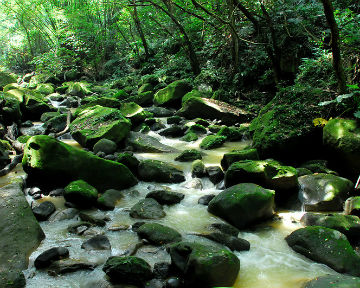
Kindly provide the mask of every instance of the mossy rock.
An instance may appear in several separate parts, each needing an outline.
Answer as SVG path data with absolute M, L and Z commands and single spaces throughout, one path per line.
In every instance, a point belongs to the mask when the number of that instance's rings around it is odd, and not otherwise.
M 203 161 L 198 159 L 198 160 L 193 161 L 192 166 L 192 177 L 197 178 L 201 178 L 207 176 L 206 169 L 205 165 Z
M 128 135 L 131 125 L 130 121 L 125 118 L 119 110 L 100 106 L 95 106 L 82 111 L 79 115 L 70 125 L 70 132 L 74 139 L 84 147 L 92 148 L 97 141 L 103 138 L 111 140 L 118 143 Z
M 13 74 L 4 71 L 0 71 L 0 89 L 2 89 L 7 85 L 11 83 L 17 83 L 17 77 Z
M 360 278 L 343 275 L 324 275 L 326 276 L 321 276 L 314 279 L 306 283 L 307 284 L 303 287 L 306 288 L 355 288 L 360 287 Z
M 45 95 L 49 95 L 55 92 L 54 86 L 52 84 L 48 83 L 40 83 L 42 84 L 38 84 L 35 90 L 40 93 Z
M 227 137 L 214 135 L 208 135 L 210 136 L 206 136 L 202 141 L 200 145 L 200 148 L 207 150 L 218 148 L 222 146 L 225 142 Z
M 198 90 L 193 90 L 185 94 L 182 98 L 182 103 L 184 103 L 191 98 L 195 97 L 199 98 L 203 98 L 204 96 L 205 95 Z
M 29 90 L 23 89 L 12 89 L 7 91 L 6 90 L 5 96 L 8 96 L 16 98 L 20 103 L 24 103 L 25 97 L 25 92 Z
M 90 84 L 84 81 L 80 81 L 82 82 L 69 82 L 65 83 L 65 86 L 67 86 L 67 88 L 65 92 L 69 95 L 83 97 L 92 93 L 92 92 L 90 89 Z M 63 85 L 64 87 L 64 84 Z
M 325 264 L 336 271 L 342 273 L 346 273 L 353 276 L 360 276 L 360 257 L 354 250 L 347 239 L 345 235 L 336 230 L 319 226 L 309 226 L 309 227 L 298 229 L 285 238 L 286 241 L 291 248 L 297 252 L 311 259 L 311 260 Z
M 49 112 L 53 110 L 48 104 L 45 98 L 39 93 L 31 91 L 28 90 L 25 95 L 24 98 L 24 109 L 23 113 L 26 119 L 33 120 L 39 120 L 42 114 L 46 112 Z
M 196 133 L 198 135 L 205 134 L 207 133 L 207 129 L 202 125 L 195 123 L 197 124 L 190 125 L 186 133 Z
M 131 208 L 130 215 L 132 218 L 143 219 L 160 219 L 166 216 L 166 214 L 163 210 L 162 206 L 154 199 L 150 198 L 146 198 L 146 199 L 141 200 L 137 203 Z
M 126 139 L 126 145 L 132 147 L 134 151 L 140 152 L 157 153 L 165 153 L 178 152 L 178 150 L 169 146 L 162 144 L 157 138 L 144 134 L 137 132 L 135 132 L 131 131 Z
M 156 160 L 144 160 L 139 163 L 138 172 L 139 178 L 144 181 L 152 182 L 169 183 L 179 183 L 185 181 L 185 178 L 183 172 L 172 165 L 168 163 Z
M 9 94 L 0 92 L 0 103 L 3 98 L 3 103 L 0 104 L 1 105 L 0 114 L 0 121 L 6 125 L 11 125 L 13 122 L 18 123 L 20 122 L 22 117 L 21 104 L 17 98 L 10 95 Z
M 141 123 L 147 118 L 150 118 L 154 115 L 150 112 L 146 111 L 140 106 L 134 102 L 125 102 L 127 103 L 122 103 L 120 107 L 119 106 L 119 111 L 127 118 L 131 120 L 132 125 L 137 125 Z
M 192 132 L 187 132 L 180 140 L 187 142 L 192 142 L 198 140 L 198 135 L 196 133 Z
M 70 183 L 64 188 L 64 196 L 65 200 L 83 208 L 91 208 L 96 202 L 98 196 L 98 192 L 96 188 L 90 185 L 84 181 L 82 180 L 78 180 Z
M 191 85 L 187 82 L 183 80 L 179 80 L 170 84 L 165 88 L 158 91 L 154 96 L 154 97 L 153 101 L 155 105 L 162 106 L 176 106 L 174 107 L 180 106 L 181 100 L 184 95 L 191 90 Z
M 139 105 L 142 106 L 147 107 L 152 105 L 153 103 L 154 93 L 153 91 L 149 91 L 147 92 L 143 92 L 134 97 L 133 101 Z
M 226 141 L 238 141 L 242 140 L 244 136 L 248 129 L 245 127 L 230 127 L 224 126 L 226 127 L 223 127 L 218 131 L 216 135 L 218 136 L 222 136 L 226 137 Z
M 171 264 L 181 271 L 184 276 L 186 287 L 232 287 L 238 275 L 240 268 L 240 262 L 237 256 L 226 249 L 222 249 L 214 246 L 206 245 L 194 242 L 180 242 L 172 245 L 168 248 L 171 259 Z
M 141 258 L 130 256 L 121 257 L 117 256 L 113 256 L 108 259 L 104 265 L 103 270 L 108 277 L 109 277 L 111 282 L 115 283 L 128 284 L 143 285 L 145 281 L 149 280 L 152 276 L 151 266 L 147 262 Z
M 121 191 L 114 189 L 108 189 L 110 190 L 106 190 L 97 200 L 97 205 L 100 209 L 105 210 L 113 210 L 118 202 L 124 197 L 124 195 Z
M 19 89 L 20 90 L 22 89 L 20 85 L 16 83 L 10 83 L 3 87 L 3 92 L 6 92 L 10 90 L 15 90 Z
M 245 228 L 264 220 L 271 218 L 274 213 L 274 204 L 275 190 L 269 190 L 255 184 L 249 183 L 241 183 L 243 184 L 238 184 L 226 189 L 218 194 L 214 199 L 210 201 L 208 208 L 209 212 L 227 221 L 239 229 Z
M 105 97 L 97 98 L 91 97 L 93 99 L 87 99 L 90 100 L 87 104 L 86 102 L 88 101 L 82 101 L 82 103 L 83 105 L 79 107 L 75 110 L 74 115 L 76 117 L 83 111 L 87 109 L 88 108 L 93 107 L 97 105 L 104 107 L 113 108 L 119 109 L 121 106 L 121 101 L 114 98 Z M 91 98 L 90 97 L 86 97 L 89 98 Z
M 180 202 L 184 199 L 185 195 L 181 193 L 171 191 L 163 190 L 156 190 L 149 192 L 146 196 L 146 198 L 152 198 L 156 200 L 159 204 L 164 205 L 171 205 L 176 204 Z
M 300 188 L 299 193 L 299 198 L 305 207 L 305 211 L 339 211 L 343 209 L 343 205 L 345 201 L 350 195 L 353 189 L 353 183 L 348 179 L 330 174 L 318 173 L 320 174 L 315 174 L 302 176 L 298 178 Z
M 56 111 L 57 112 L 46 112 L 41 115 L 40 120 L 41 122 L 45 122 L 51 119 L 52 118 L 57 117 L 55 116 L 59 116 L 61 115 L 60 112 Z
M 201 152 L 195 149 L 191 149 L 187 150 L 184 150 L 180 155 L 175 158 L 175 161 L 186 162 L 194 161 L 195 160 L 200 159 L 200 160 L 202 159 L 202 155 Z
M 180 233 L 173 229 L 167 226 L 162 225 L 157 223 L 146 223 L 142 225 L 136 231 L 140 238 L 148 240 L 151 244 L 156 245 L 162 245 L 181 241 L 182 237 Z
M 20 142 L 21 143 L 26 144 L 27 142 L 32 136 L 24 135 L 20 136 L 16 139 L 16 140 Z
M 99 190 L 100 192 L 109 189 L 125 189 L 137 184 L 137 180 L 126 166 L 116 162 L 105 160 L 85 151 L 76 148 L 61 142 L 51 137 L 43 135 L 34 136 L 28 140 L 24 150 L 24 156 L 22 162 L 24 171 L 32 178 L 42 182 L 67 184 L 71 181 L 82 179 Z
M 259 156 L 257 150 L 255 149 L 243 149 L 245 150 L 240 150 L 234 151 L 227 153 L 224 154 L 222 159 L 221 162 L 221 167 L 225 170 L 227 170 L 230 165 L 235 162 L 237 162 L 243 160 L 259 160 Z
M 346 200 L 344 208 L 344 213 L 347 215 L 355 215 L 359 217 L 360 217 L 360 196 L 354 196 L 356 197 L 351 197 Z
M 61 114 L 46 121 L 43 125 L 44 129 L 45 128 L 47 133 L 58 133 L 62 131 L 66 128 L 67 120 L 67 115 L 63 114 Z
M 149 92 L 154 90 L 154 89 L 153 85 L 149 83 L 147 83 L 143 84 L 138 90 L 138 93 L 139 95 L 145 92 Z
M 115 98 L 119 100 L 124 100 L 128 98 L 129 96 L 127 92 L 123 90 L 119 90 L 112 96 Z
M 50 79 L 52 78 L 50 74 L 39 74 L 32 76 L 29 82 L 28 88 L 36 88 L 38 84 L 49 82 Z
M 354 179 L 360 174 L 360 128 L 356 120 L 335 118 L 329 121 L 323 129 L 323 143 L 328 151 L 328 156 L 332 164 Z

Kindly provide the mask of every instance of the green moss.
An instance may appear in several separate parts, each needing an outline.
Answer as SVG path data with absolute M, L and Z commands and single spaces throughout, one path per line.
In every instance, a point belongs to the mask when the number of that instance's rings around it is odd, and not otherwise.
M 197 98 L 201 98 L 205 96 L 199 91 L 197 90 L 192 90 L 192 91 L 187 93 L 183 96 L 182 101 L 183 104 L 191 98 L 195 97 Z
M 158 245 L 169 244 L 167 243 L 177 242 L 181 241 L 181 234 L 175 230 L 169 227 L 156 223 L 146 223 L 142 225 L 141 225 L 137 231 L 138 235 L 142 238 L 144 238 L 153 244 Z
M 195 125 L 191 125 L 188 130 L 187 133 L 206 134 L 207 132 L 207 131 L 205 127 L 199 124 L 193 124 Z
M 222 159 L 221 161 L 221 165 L 224 170 L 227 170 L 229 166 L 233 163 L 243 160 L 259 160 L 259 156 L 257 150 L 255 149 L 243 149 L 245 150 L 240 150 L 227 153 L 224 154 Z
M 24 144 L 32 137 L 27 135 L 21 135 L 23 136 L 19 136 L 17 139 L 18 142 L 19 140 L 19 142 Z
M 202 141 L 200 145 L 200 148 L 207 150 L 208 150 L 220 147 L 225 143 L 227 137 L 214 135 L 208 135 L 210 136 L 206 136 Z
M 138 93 L 139 95 L 145 92 L 149 92 L 154 90 L 154 89 L 153 85 L 149 83 L 147 83 L 143 84 L 138 90 Z
M 17 81 L 17 79 L 15 75 L 4 71 L 0 71 L 0 89 L 4 88 L 7 85 L 11 83 L 16 83 Z
M 165 88 L 158 91 L 154 96 L 154 104 L 157 105 L 172 104 L 175 102 L 181 102 L 181 98 L 188 92 L 192 89 L 191 88 L 190 84 L 183 80 L 179 80 L 170 84 Z
M 79 206 L 86 207 L 90 207 L 95 203 L 97 199 L 98 193 L 97 189 L 89 184 L 82 180 L 78 180 L 72 182 L 64 188 L 64 198 L 68 201 L 73 203 Z
M 192 132 L 189 132 L 185 134 L 181 139 L 181 140 L 186 142 L 190 142 L 198 140 L 198 135 L 196 133 Z
M 46 83 L 41 83 L 43 84 L 38 84 L 35 90 L 40 93 L 46 95 L 47 95 L 51 94 L 55 92 L 55 90 L 52 84 Z
M 216 135 L 218 136 L 222 136 L 226 137 L 226 140 L 229 141 L 237 141 L 242 139 L 244 135 L 244 134 L 247 130 L 247 128 L 245 127 L 237 128 L 239 127 L 230 127 L 224 126 L 226 127 L 223 127 L 218 131 Z

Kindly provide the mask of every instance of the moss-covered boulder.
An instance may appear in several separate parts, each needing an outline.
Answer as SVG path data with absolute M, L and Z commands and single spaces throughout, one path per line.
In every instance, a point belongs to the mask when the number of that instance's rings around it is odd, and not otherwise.
M 173 229 L 167 226 L 162 225 L 157 223 L 145 223 L 138 228 L 136 232 L 140 238 L 148 240 L 151 244 L 156 245 L 162 245 L 181 241 L 182 238 L 180 233 Z
M 13 74 L 4 71 L 0 71 L 0 89 L 2 89 L 7 85 L 11 83 L 16 83 L 17 81 L 17 77 Z
M 6 93 L 5 94 L 1 92 L 0 93 L 0 122 L 6 125 L 11 125 L 13 122 L 18 123 L 21 121 L 22 115 L 21 106 L 21 102 L 15 97 Z
M 238 275 L 240 268 L 240 262 L 236 255 L 225 249 L 221 249 L 217 247 L 202 244 L 194 242 L 180 242 L 175 244 L 174 244 L 168 249 L 171 257 L 171 264 L 181 271 L 184 276 L 186 287 L 231 287 L 234 283 Z
M 118 143 L 128 135 L 131 125 L 130 121 L 125 118 L 119 110 L 100 106 L 95 106 L 82 111 L 79 115 L 70 125 L 70 131 L 73 138 L 84 147 L 92 148 L 95 143 L 101 139 L 104 138 L 111 140 Z
M 309 226 L 309 227 L 298 229 L 285 238 L 286 241 L 291 248 L 297 252 L 309 258 L 314 261 L 322 263 L 327 265 L 336 271 L 342 273 L 346 273 L 355 276 L 360 276 L 360 257 L 354 250 L 347 239 L 345 235 L 336 230 L 319 226 Z
M 255 223 L 272 217 L 274 212 L 274 201 L 275 191 L 262 188 L 263 187 L 250 183 L 242 183 L 226 189 L 220 193 L 209 203 L 208 210 L 211 213 L 222 218 L 231 224 L 240 229 L 246 228 Z
M 145 92 L 153 91 L 154 89 L 153 85 L 149 83 L 146 83 L 142 85 L 141 86 L 138 90 L 138 93 L 139 95 Z
M 140 93 L 136 96 L 134 96 L 133 101 L 139 105 L 142 106 L 147 107 L 152 105 L 153 104 L 154 92 L 152 91 L 149 91 Z
M 43 113 L 52 111 L 53 109 L 47 102 L 47 101 L 40 93 L 29 91 L 28 90 L 25 94 L 24 99 L 24 108 L 23 113 L 26 119 L 33 120 L 39 120 L 40 118 Z
M 201 152 L 195 149 L 187 149 L 189 150 L 184 150 L 180 155 L 175 158 L 175 161 L 184 162 L 188 162 L 193 161 L 199 159 L 201 160 L 202 159 L 202 155 Z
M 20 90 L 22 89 L 20 85 L 16 83 L 10 83 L 3 87 L 3 92 L 6 92 L 10 90 L 16 90 L 14 89 L 18 90 L 16 89 Z
M 180 202 L 184 199 L 185 195 L 181 193 L 172 191 L 162 190 L 156 190 L 149 192 L 146 196 L 146 198 L 152 198 L 162 205 L 171 205 L 176 204 Z
M 52 84 L 48 83 L 40 83 L 42 84 L 38 84 L 35 90 L 40 93 L 45 95 L 49 95 L 55 92 L 54 86 Z
M 56 116 L 46 121 L 43 125 L 43 126 L 46 130 L 46 133 L 57 133 L 62 131 L 66 128 L 67 120 L 67 116 L 66 114 L 62 114 L 57 116 Z
M 0 250 L 0 256 L 2 260 L 0 262 L 0 287 L 25 287 L 25 278 L 22 273 L 28 266 L 28 256 L 38 247 L 45 236 L 28 203 L 24 195 L 22 182 L 16 181 L 0 188 L 0 194 L 1 199 L 0 204 L 0 215 L 1 219 L 0 228 L 1 233 Z
M 16 98 L 20 103 L 24 103 L 25 99 L 25 92 L 27 92 L 27 90 L 23 89 L 13 89 L 6 91 L 5 96 L 8 96 Z
M 64 92 L 69 95 L 83 97 L 92 93 L 92 92 L 90 89 L 90 84 L 84 81 L 80 81 L 82 82 L 69 82 L 63 83 L 63 85 L 57 89 L 56 90 L 57 92 L 62 93 Z
M 132 147 L 134 151 L 140 152 L 157 153 L 165 153 L 178 152 L 178 150 L 169 146 L 162 144 L 160 141 L 153 137 L 139 132 L 135 132 L 131 131 L 126 139 L 126 145 Z
M 242 140 L 245 134 L 247 133 L 248 129 L 247 127 L 230 127 L 226 126 L 224 127 L 223 127 L 218 131 L 216 135 L 218 136 L 222 136 L 226 137 L 226 141 L 238 141 Z
M 67 184 L 71 181 L 82 179 L 101 191 L 109 189 L 124 189 L 132 186 L 138 183 L 136 179 L 127 167 L 119 163 L 102 159 L 82 150 L 73 147 L 59 141 L 51 137 L 43 135 L 39 135 L 29 139 L 24 150 L 24 155 L 22 163 L 24 171 L 31 177 L 37 179 L 42 182 Z
M 343 209 L 343 205 L 345 201 L 350 195 L 353 189 L 353 184 L 350 180 L 337 176 L 330 174 L 326 174 L 321 173 L 315 174 L 302 176 L 298 178 L 300 190 L 299 193 L 299 198 L 305 207 L 305 211 L 339 211 Z
M 146 111 L 140 106 L 134 102 L 125 102 L 127 103 L 122 103 L 119 109 L 122 114 L 127 118 L 130 119 L 133 125 L 136 125 L 143 122 L 146 118 L 150 118 L 154 115 L 150 112 Z
M 40 120 L 41 122 L 45 122 L 51 119 L 52 118 L 57 117 L 55 116 L 59 116 L 61 115 L 60 112 L 56 111 L 54 112 L 46 112 L 41 115 Z
M 162 206 L 154 199 L 150 198 L 146 198 L 146 199 L 141 200 L 137 203 L 131 208 L 130 215 L 132 218 L 143 219 L 158 219 L 162 218 L 166 216 L 166 214 L 163 210 Z
M 216 120 L 221 120 L 222 123 L 226 125 L 233 125 L 237 123 L 243 123 L 251 120 L 254 116 L 250 113 L 239 108 L 233 106 L 224 102 L 206 98 L 195 97 L 191 97 L 186 99 L 182 104 L 182 108 L 177 112 L 177 115 L 182 116 L 188 119 L 194 119 L 200 117 L 205 119 Z
M 225 186 L 230 187 L 234 185 L 239 183 L 250 182 L 258 184 L 263 186 L 269 188 L 277 190 L 288 190 L 292 189 L 297 188 L 298 184 L 297 170 L 293 167 L 289 166 L 282 166 L 279 162 L 272 160 L 243 160 L 231 164 L 225 174 Z
M 185 178 L 183 172 L 172 165 L 168 163 L 156 160 L 144 160 L 139 163 L 138 171 L 139 179 L 150 182 L 171 183 L 179 183 L 185 181 Z
M 253 134 L 253 147 L 258 149 L 261 158 L 272 158 L 282 160 L 297 160 L 313 159 L 320 156 L 323 151 L 321 127 L 314 126 L 313 120 L 317 118 L 322 118 L 327 117 L 328 111 L 324 107 L 313 105 L 321 98 L 330 97 L 323 91 L 319 89 L 292 86 L 281 90 L 277 94 L 260 112 L 257 118 L 252 121 L 249 129 Z
M 162 106 L 173 106 L 177 107 L 180 106 L 181 100 L 184 95 L 188 92 L 191 91 L 191 85 L 187 82 L 183 80 L 179 80 L 170 84 L 166 87 L 158 91 L 154 96 L 154 97 L 153 101 L 155 105 Z
M 305 284 L 304 288 L 355 288 L 360 287 L 360 278 L 343 275 L 324 275 L 326 276 L 321 276 L 314 279 L 310 281 Z
M 301 219 L 301 223 L 306 226 L 321 226 L 337 230 L 344 234 L 350 241 L 356 239 L 360 239 L 360 221 L 359 217 L 353 215 L 329 214 L 305 213 Z
M 200 144 L 200 148 L 203 149 L 208 150 L 218 148 L 222 146 L 225 142 L 227 137 L 214 135 L 209 135 L 204 138 Z
M 194 133 L 198 135 L 202 135 L 207 133 L 207 130 L 203 125 L 192 122 L 188 123 L 185 125 L 190 128 L 185 132 L 187 133 Z
M 82 180 L 77 180 L 68 184 L 64 189 L 64 196 L 65 200 L 74 204 L 77 206 L 85 208 L 89 208 L 93 206 L 96 202 L 98 196 L 98 192 L 96 188 L 90 185 L 84 181 Z
M 198 140 L 198 135 L 196 133 L 192 132 L 186 132 L 184 136 L 180 139 L 183 141 L 188 142 L 192 142 Z
M 335 118 L 329 121 L 323 129 L 323 144 L 327 149 L 330 162 L 345 173 L 349 174 L 350 177 L 357 177 L 360 173 L 360 127 L 356 120 Z
M 104 138 L 102 139 L 101 139 L 97 142 L 95 144 L 93 148 L 93 152 L 96 154 L 100 152 L 102 152 L 106 154 L 106 155 L 111 154 L 112 154 L 117 150 L 117 146 L 115 142 L 105 138 Z
M 204 162 L 202 160 L 198 159 L 198 160 L 193 161 L 191 167 L 191 171 L 192 177 L 197 178 L 201 178 L 207 176 L 206 169 Z
M 113 210 L 118 202 L 124 197 L 124 195 L 121 191 L 114 189 L 108 189 L 110 190 L 106 190 L 97 200 L 97 206 L 101 208 L 99 209 L 106 210 Z
M 225 170 L 227 170 L 231 164 L 242 160 L 259 160 L 259 156 L 257 150 L 255 149 L 245 149 L 243 150 L 238 150 L 230 152 L 224 154 L 222 159 L 221 162 L 221 167 Z
M 111 282 L 115 283 L 128 284 L 143 285 L 145 281 L 149 280 L 152 276 L 151 266 L 147 262 L 141 258 L 136 257 L 132 256 L 121 257 L 117 256 L 113 256 L 108 259 L 104 265 L 103 270 L 109 278 Z

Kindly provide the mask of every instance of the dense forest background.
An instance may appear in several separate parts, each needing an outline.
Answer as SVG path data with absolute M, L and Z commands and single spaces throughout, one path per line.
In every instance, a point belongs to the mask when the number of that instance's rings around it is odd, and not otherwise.
M 153 74 L 161 81 L 159 89 L 177 79 L 189 79 L 204 95 L 240 106 L 245 102 L 255 112 L 279 91 L 301 91 L 315 89 L 334 95 L 357 92 L 360 75 L 360 9 L 358 0 L 281 0 L 275 1 L 223 0 L 204 1 L 188 0 L 121 0 L 115 1 L 69 0 L 3 0 L 0 6 L 0 58 L 3 68 L 21 74 L 34 71 L 54 75 L 61 81 L 72 80 L 76 78 L 91 81 L 104 81 L 113 87 L 125 89 L 127 93 L 136 93 L 136 85 L 143 75 Z

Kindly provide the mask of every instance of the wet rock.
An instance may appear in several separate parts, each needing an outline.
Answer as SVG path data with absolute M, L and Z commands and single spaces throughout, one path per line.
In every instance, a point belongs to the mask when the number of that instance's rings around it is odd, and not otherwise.
M 165 283 L 165 287 L 168 288 L 176 288 L 185 287 L 183 286 L 184 284 L 184 280 L 178 277 L 171 277 L 167 279 L 166 279 Z
M 129 168 L 131 172 L 135 175 L 137 175 L 137 172 L 140 161 L 132 154 L 127 152 L 123 153 L 116 154 L 116 162 L 120 163 L 124 165 Z
M 28 120 L 26 121 L 22 123 L 21 122 L 21 127 L 28 128 L 33 126 L 33 122 L 30 120 Z M 52 112 L 47 112 L 50 113 L 54 113 Z
M 90 224 L 92 223 L 86 222 L 80 222 L 69 226 L 67 230 L 69 231 L 69 233 L 80 235 L 81 235 L 87 230 L 94 225 Z
M 131 228 L 133 232 L 137 232 L 140 227 L 146 223 L 147 222 L 141 221 L 137 222 L 136 222 L 132 224 Z
M 344 234 L 350 241 L 356 239 L 360 239 L 360 221 L 359 217 L 351 215 L 334 214 L 330 214 L 326 215 L 324 214 L 306 213 L 300 220 L 303 225 L 308 226 L 321 226 L 337 230 Z
M 103 151 L 106 155 L 110 154 L 114 154 L 112 153 L 116 152 L 117 146 L 115 142 L 111 140 L 103 138 L 104 139 L 101 139 L 97 142 L 96 143 L 93 148 L 93 152 L 96 154 L 101 151 L 102 153 Z
M 105 218 L 106 217 L 100 218 L 96 217 L 86 214 L 82 212 L 80 212 L 79 215 L 79 217 L 82 221 L 91 223 L 92 224 L 96 226 L 103 227 L 106 225 L 106 220 L 109 220 Z
M 80 207 L 86 208 L 90 208 L 91 207 L 95 204 L 97 199 L 98 193 L 97 189 L 89 184 L 82 180 L 78 180 L 70 183 L 70 184 L 65 187 L 64 192 L 64 198 L 68 201 Z
M 111 247 L 109 239 L 106 236 L 102 235 L 97 235 L 82 243 L 81 247 L 82 249 L 89 250 L 111 250 Z
M 146 195 L 146 198 L 152 198 L 162 205 L 171 205 L 179 203 L 184 199 L 185 195 L 181 193 L 171 191 L 163 190 L 154 190 L 156 191 L 152 191 Z
M 165 213 L 163 210 L 162 206 L 155 200 L 151 198 L 147 198 L 142 200 L 141 200 L 131 208 L 130 215 L 132 218 L 147 219 L 159 219 L 165 217 Z
M 182 186 L 188 189 L 195 189 L 202 190 L 203 188 L 203 184 L 201 179 L 199 178 L 194 178 L 190 180 L 181 185 Z
M 192 126 L 191 124 L 186 132 L 187 133 L 194 133 L 198 135 L 202 135 L 207 133 L 207 131 L 205 127 L 199 124 L 193 124 Z
M 24 107 L 23 112 L 25 119 L 32 120 L 39 120 L 42 114 L 46 112 L 49 112 L 53 110 L 47 103 L 45 98 L 39 93 L 35 92 L 28 90 L 30 91 L 27 91 L 24 97 Z
M 64 192 L 64 189 L 62 188 L 57 188 L 59 189 L 55 189 L 49 192 L 49 196 L 54 197 L 58 197 L 63 196 Z
M 23 193 L 23 184 L 17 180 L 12 183 L 1 187 L 0 192 L 1 201 L 0 202 L 0 216 L 1 220 L 0 225 L 1 236 L 0 247 L 0 287 L 8 287 L 8 283 L 21 284 L 19 287 L 25 287 L 25 280 L 22 271 L 28 268 L 28 256 L 38 247 L 45 236 L 28 203 Z
M 198 203 L 199 204 L 207 206 L 209 203 L 215 196 L 214 194 L 208 194 L 210 195 L 205 195 L 199 198 Z
M 49 95 L 53 93 L 54 93 L 55 90 L 53 84 L 49 83 L 41 83 L 37 85 L 35 91 L 39 92 L 40 93 L 45 95 Z
M 218 131 L 216 135 L 218 136 L 222 136 L 226 137 L 226 141 L 241 141 L 248 131 L 248 127 L 230 127 L 224 126 L 226 127 L 223 127 Z
M 302 164 L 299 168 L 307 169 L 311 171 L 313 173 L 322 173 L 338 175 L 336 174 L 338 173 L 328 168 L 328 161 L 326 160 L 311 160 Z
M 161 123 L 163 122 L 157 121 L 155 123 L 150 126 L 150 130 L 153 131 L 158 131 L 162 129 L 166 128 L 165 124 Z
M 153 113 L 154 117 L 170 117 L 174 115 L 175 111 L 173 110 L 162 107 L 160 107 L 152 106 L 154 107 L 150 107 L 146 108 L 146 111 Z
M 165 137 L 176 138 L 184 136 L 186 128 L 182 126 L 174 125 L 171 127 L 167 128 L 163 130 L 159 133 L 160 135 Z
M 224 154 L 222 159 L 221 162 L 221 166 L 224 170 L 225 172 L 230 166 L 230 165 L 236 162 L 243 160 L 259 160 L 259 156 L 257 150 L 255 149 L 243 149 L 245 150 L 240 150 L 234 151 L 227 153 Z
M 70 259 L 66 259 L 62 260 L 56 261 L 51 264 L 48 269 L 48 273 L 55 276 L 74 272 L 82 270 L 94 270 L 97 265 L 96 263 L 86 262 L 80 260 Z
M 202 159 L 202 155 L 201 152 L 195 149 L 192 149 L 188 150 L 184 150 L 180 155 L 175 158 L 175 161 L 186 162 L 188 162 L 193 161 L 198 159 L 200 160 Z
M 236 280 L 240 267 L 240 260 L 232 253 L 225 249 L 220 249 L 213 246 L 200 244 L 195 242 L 180 242 L 170 246 L 168 250 L 171 257 L 172 265 L 181 271 L 184 275 L 187 287 L 203 287 L 226 286 L 232 286 Z
M 120 107 L 119 109 L 122 114 L 128 119 L 129 119 L 134 126 L 138 125 L 144 122 L 145 119 L 153 117 L 152 113 L 143 109 L 143 107 L 142 107 L 137 104 L 133 102 L 123 102 Z
M 45 221 L 49 218 L 51 214 L 55 212 L 56 208 L 54 204 L 53 203 L 49 201 L 44 201 L 46 202 L 43 202 L 38 206 L 32 209 L 35 216 L 38 221 Z
M 108 189 L 110 190 L 106 190 L 97 200 L 97 205 L 100 209 L 105 210 L 113 210 L 118 202 L 124 197 L 124 195 L 121 191 L 113 189 Z
M 132 123 L 124 117 L 118 109 L 103 107 L 97 105 L 83 110 L 75 120 L 70 124 L 70 130 L 72 137 L 84 147 L 92 148 L 95 143 L 101 139 L 105 138 L 118 143 L 128 135 Z
M 185 134 L 181 139 L 181 140 L 186 142 L 190 142 L 198 140 L 198 136 L 197 134 L 192 132 L 189 132 Z
M 43 125 L 43 126 L 46 130 L 46 133 L 57 133 L 63 131 L 66 127 L 67 119 L 67 115 L 63 114 L 58 116 L 57 116 L 50 119 L 46 121 Z
M 262 188 L 263 187 L 250 183 L 243 183 L 231 187 L 221 192 L 209 203 L 208 210 L 211 213 L 222 218 L 239 229 L 245 228 L 255 223 L 271 218 L 274 212 L 274 201 L 275 191 Z
M 198 97 L 190 97 L 187 99 L 183 99 L 182 107 L 177 113 L 177 115 L 182 116 L 188 119 L 194 119 L 200 117 L 206 119 L 215 120 L 213 119 L 221 120 L 222 123 L 226 125 L 232 125 L 236 123 L 242 123 L 247 122 L 253 118 L 254 116 L 250 113 L 221 101 L 217 101 L 217 100 Z
M 226 139 L 224 136 L 209 135 L 204 138 L 200 144 L 200 148 L 203 149 L 208 150 L 218 148 L 222 146 L 225 143 Z
M 285 238 L 286 241 L 291 248 L 297 252 L 309 258 L 314 261 L 322 263 L 327 265 L 336 271 L 342 273 L 346 273 L 355 276 L 360 276 L 360 257 L 352 248 L 345 235 L 336 230 L 318 226 L 309 226 L 309 227 L 298 229 Z
M 153 101 L 155 105 L 160 106 L 175 107 L 179 107 L 181 102 L 182 97 L 187 93 L 191 91 L 192 87 L 189 83 L 183 80 L 179 80 L 170 84 L 166 87 L 158 91 L 154 96 L 154 97 Z
M 172 116 L 168 118 L 167 119 L 167 124 L 171 125 L 174 124 L 178 125 L 183 119 L 182 117 L 175 115 L 176 116 Z
M 222 169 L 218 166 L 209 166 L 211 167 L 206 167 L 206 172 L 208 176 L 210 181 L 214 184 L 216 184 L 223 180 L 224 178 L 224 173 Z
M 206 176 L 206 168 L 204 162 L 201 160 L 195 160 L 192 164 L 192 177 L 197 178 L 201 178 Z
M 53 222 L 58 221 L 68 220 L 72 219 L 76 216 L 77 216 L 79 212 L 80 211 L 74 208 L 67 208 L 67 209 L 60 211 L 55 212 L 54 214 L 50 216 L 49 221 Z
M 324 276 L 318 277 L 306 283 L 307 284 L 303 287 L 306 288 L 355 288 L 360 287 L 360 278 L 356 277 L 352 277 L 344 275 L 326 275 Z
M 298 178 L 300 188 L 299 195 L 299 199 L 304 205 L 306 211 L 339 211 L 343 209 L 343 205 L 345 200 L 349 197 L 353 189 L 353 184 L 350 180 L 340 177 L 334 175 L 328 174 L 318 173 L 320 174 L 308 175 L 302 176 Z
M 250 244 L 247 240 L 235 237 L 224 233 L 218 232 L 212 232 L 214 233 L 206 234 L 201 234 L 201 236 L 226 246 L 231 250 L 234 251 L 246 251 L 250 250 Z
M 223 233 L 227 234 L 231 236 L 238 237 L 238 235 L 240 231 L 236 228 L 235 227 L 225 223 L 214 223 L 210 225 L 210 229 L 215 229 Z
M 165 279 L 170 275 L 171 271 L 171 267 L 170 263 L 164 262 L 158 262 L 154 264 L 153 275 L 154 273 L 155 278 L 161 279 Z
M 158 153 L 167 153 L 175 152 L 179 151 L 169 146 L 165 145 L 161 143 L 155 138 L 145 134 L 131 131 L 129 135 L 126 140 L 126 145 L 132 147 L 135 151 L 139 152 Z
M 305 176 L 305 175 L 309 175 L 313 174 L 313 172 L 305 168 L 296 168 L 298 175 L 298 177 Z
M 26 127 L 22 127 L 20 128 L 20 132 L 21 134 L 29 136 L 42 135 L 46 133 L 46 129 L 45 129 L 44 125 L 32 125 L 34 126 Z
M 109 189 L 123 189 L 128 188 L 136 184 L 137 180 L 133 175 L 128 168 L 121 164 L 115 162 L 104 160 L 89 153 L 66 144 L 51 137 L 43 135 L 44 136 L 35 136 L 29 139 L 24 150 L 24 155 L 22 163 L 24 171 L 28 174 L 29 179 L 36 180 L 41 183 L 45 182 L 52 185 L 61 184 L 66 184 L 73 180 L 82 179 L 101 191 Z
M 147 282 L 145 283 L 144 288 L 163 288 L 165 287 L 163 281 L 159 279 L 153 279 L 149 281 L 145 281 Z
M 144 260 L 140 258 L 132 256 L 122 257 L 116 257 L 110 257 L 106 262 L 103 268 L 103 270 L 110 279 L 110 281 L 115 283 L 130 284 L 141 285 L 152 277 L 151 266 Z
M 52 262 L 69 257 L 69 251 L 67 248 L 63 247 L 54 247 L 43 252 L 36 258 L 34 262 L 34 266 L 38 269 L 41 269 L 49 267 Z
M 174 242 L 179 242 L 182 238 L 180 233 L 173 229 L 169 227 L 156 223 L 146 223 L 142 225 L 137 230 L 138 237 L 145 239 L 154 245 L 162 245 Z
M 138 170 L 139 179 L 150 182 L 171 183 L 179 183 L 185 181 L 185 178 L 182 171 L 169 164 L 168 163 L 156 160 L 145 160 L 140 162 Z

